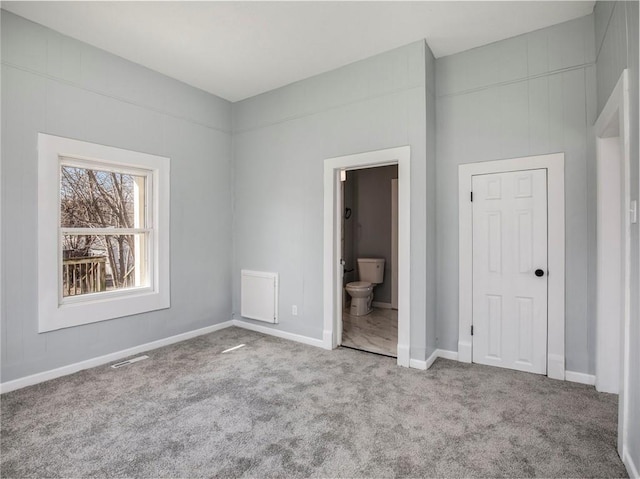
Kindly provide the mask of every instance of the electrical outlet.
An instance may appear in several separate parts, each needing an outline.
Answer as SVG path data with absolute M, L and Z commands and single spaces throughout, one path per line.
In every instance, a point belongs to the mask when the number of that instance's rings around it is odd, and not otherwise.
M 298 314 L 298 310 L 297 305 L 292 305 L 292 314 L 293 316 L 297 316 Z

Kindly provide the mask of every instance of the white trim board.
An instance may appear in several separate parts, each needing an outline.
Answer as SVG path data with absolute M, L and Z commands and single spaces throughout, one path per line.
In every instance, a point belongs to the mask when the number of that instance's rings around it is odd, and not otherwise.
M 440 358 L 458 361 L 458 352 L 448 350 L 436 349 L 429 357 L 426 361 L 411 359 L 410 362 L 410 367 L 423 370 L 428 370 L 432 365 L 436 359 Z M 566 381 L 578 383 L 592 386 L 595 385 L 595 375 L 571 371 L 565 371 L 564 381 Z
M 234 326 L 293 341 L 325 349 L 325 341 L 287 332 L 265 326 L 255 324 L 240 320 L 234 319 L 225 322 L 172 336 L 86 360 L 5 382 L 0 384 L 0 393 L 5 393 L 75 373 L 79 371 L 99 366 L 144 352 L 156 349 Z
M 324 163 L 324 261 L 323 269 L 324 319 L 323 340 L 327 349 L 332 349 L 338 346 L 341 340 L 342 279 L 343 275 L 343 267 L 340 263 L 340 236 L 342 208 L 340 190 L 340 171 L 398 164 L 398 332 L 397 365 L 410 367 L 410 269 L 411 265 L 410 254 L 410 146 L 392 148 L 326 159 Z
M 458 352 L 456 351 L 451 351 L 449 350 L 437 349 L 438 357 L 445 359 L 453 360 L 457 361 L 458 359 Z
M 564 191 L 564 152 L 546 155 L 534 156 L 474 163 L 459 165 L 459 332 L 458 353 L 459 361 L 472 363 L 472 338 L 471 334 L 472 316 L 472 269 L 473 249 L 471 232 L 473 213 L 470 197 L 472 178 L 475 175 L 535 169 L 547 169 L 548 221 L 548 321 L 547 344 L 547 377 L 563 380 L 565 376 L 565 214 Z
M 410 367 L 423 370 L 428 370 L 432 366 L 436 359 L 440 358 L 454 360 L 458 360 L 458 353 L 454 351 L 445 350 L 441 349 L 436 349 L 429 357 L 426 361 L 419 360 L 413 359 L 410 360 Z
M 626 450 L 622 459 L 624 464 L 626 467 L 628 474 L 631 479 L 640 479 L 640 470 L 631 457 Z
M 264 334 L 281 338 L 325 349 L 330 349 L 322 339 L 317 339 L 297 334 L 284 331 L 271 327 L 261 325 L 237 319 L 232 319 L 230 326 L 234 326 L 253 331 L 259 332 Z
M 438 357 L 438 350 L 436 349 L 427 359 L 425 362 L 425 369 L 429 369 L 433 364 Z
M 431 365 L 427 366 L 427 361 L 412 359 L 410 359 L 409 363 L 409 367 L 415 369 L 423 370 L 427 370 L 429 366 Z
M 382 302 L 372 301 L 372 306 L 375 307 L 382 309 L 393 309 L 392 304 L 390 303 Z
M 225 322 L 176 335 L 123 350 L 28 376 L 0 384 L 0 393 L 5 393 L 75 373 L 79 371 L 99 366 L 137 354 L 166 346 L 228 328 L 233 326 L 292 341 L 328 350 L 326 341 L 280 330 L 273 328 L 236 319 L 233 319 Z M 440 349 L 436 349 L 426 361 L 410 359 L 409 367 L 421 370 L 428 370 L 437 358 L 453 360 L 458 360 L 458 352 Z M 595 385 L 595 376 L 578 372 L 566 371 L 564 380 L 591 385 Z
M 224 329 L 233 325 L 231 320 L 218 324 L 183 333 L 147 343 L 104 355 L 28 376 L 5 382 L 0 384 L 0 393 L 5 393 L 71 374 L 83 370 L 103 365 L 118 360 L 137 354 L 173 344 Z
M 596 139 L 597 161 L 606 163 L 605 167 L 612 161 L 619 161 L 621 181 L 608 193 L 612 195 L 621 194 L 617 200 L 621 206 L 620 245 L 623 255 L 619 280 L 622 321 L 621 327 L 616 330 L 607 326 L 607 317 L 603 314 L 597 314 L 596 371 L 596 389 L 601 390 L 617 390 L 619 394 L 618 421 L 618 454 L 623 458 L 628 454 L 629 412 L 629 386 L 630 376 L 629 365 L 631 357 L 630 346 L 630 326 L 631 322 L 630 307 L 631 292 L 630 287 L 631 241 L 630 150 L 629 74 L 626 68 L 622 73 L 616 85 L 594 125 L 594 135 Z M 611 355 L 612 348 L 620 348 L 619 361 L 617 365 Z M 607 375 L 617 374 L 619 379 L 618 384 L 608 382 Z M 619 150 L 613 155 L 607 156 L 607 143 L 610 147 L 614 141 L 614 151 Z M 602 186 L 600 177 L 598 179 L 599 193 Z M 598 287 L 598 302 L 602 290 Z
M 595 385 L 595 375 L 570 371 L 565 371 L 565 380 L 571 382 L 579 383 L 589 385 Z

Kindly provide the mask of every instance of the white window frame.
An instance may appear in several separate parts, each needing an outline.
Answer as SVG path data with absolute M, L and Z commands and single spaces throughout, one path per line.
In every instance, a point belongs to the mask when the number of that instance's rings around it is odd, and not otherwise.
M 40 133 L 38 140 L 38 332 L 44 332 L 127 316 L 170 307 L 170 251 L 169 247 L 170 201 L 170 162 L 169 158 Z M 148 253 L 149 275 L 147 286 L 86 295 L 75 298 L 62 298 L 61 249 L 61 234 L 64 229 L 60 225 L 60 173 L 62 164 L 73 164 L 80 167 L 123 172 L 146 176 L 147 224 L 144 229 L 148 231 L 150 249 Z M 111 230 L 96 230 L 96 234 L 112 234 Z M 123 233 L 120 228 L 112 233 Z

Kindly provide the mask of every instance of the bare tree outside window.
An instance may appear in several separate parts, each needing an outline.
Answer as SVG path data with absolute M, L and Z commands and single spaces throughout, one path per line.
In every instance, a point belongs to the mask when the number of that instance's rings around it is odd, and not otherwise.
M 62 164 L 61 169 L 60 206 L 60 219 L 63 263 L 62 267 L 63 297 L 140 286 L 145 272 L 135 270 L 143 268 L 145 235 L 130 231 L 144 227 L 144 197 L 145 177 L 123 172 L 104 171 Z

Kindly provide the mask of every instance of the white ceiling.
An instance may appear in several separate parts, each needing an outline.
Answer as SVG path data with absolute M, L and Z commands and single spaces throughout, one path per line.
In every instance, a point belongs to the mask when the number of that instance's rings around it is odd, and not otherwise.
M 478 1 L 464 2 L 442 1 L 388 2 L 306 2 L 183 2 L 177 1 L 155 2 L 2 2 L 2 8 L 231 101 L 237 101 L 359 60 L 425 38 L 437 58 L 590 14 L 595 1 Z

